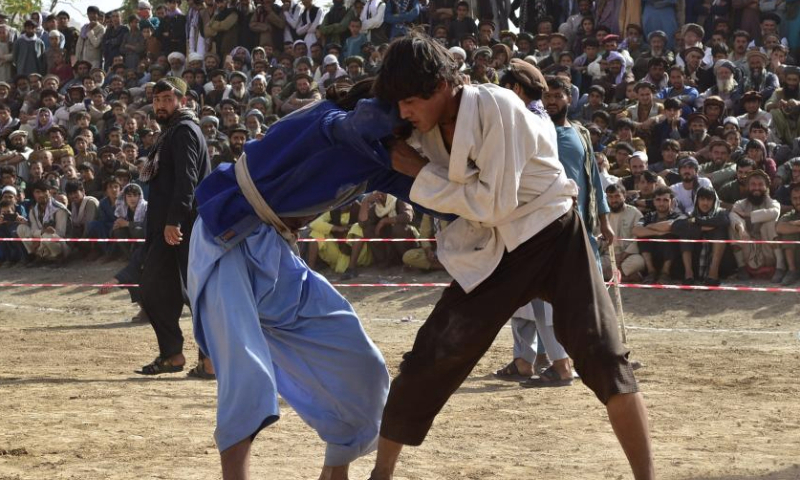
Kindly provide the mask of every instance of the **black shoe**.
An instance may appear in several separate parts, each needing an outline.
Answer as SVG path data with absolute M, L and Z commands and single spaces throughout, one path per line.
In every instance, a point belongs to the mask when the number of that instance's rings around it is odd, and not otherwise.
M 713 287 L 720 286 L 722 282 L 718 279 L 708 277 L 703 282 L 705 286 L 709 286 Z
M 696 283 L 695 279 L 693 278 L 687 278 L 683 280 L 682 285 L 689 286 L 695 285 Z

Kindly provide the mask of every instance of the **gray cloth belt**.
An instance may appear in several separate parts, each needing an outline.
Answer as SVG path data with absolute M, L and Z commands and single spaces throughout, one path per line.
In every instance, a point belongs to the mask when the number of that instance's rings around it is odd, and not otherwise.
M 237 182 L 245 198 L 252 207 L 259 218 L 265 223 L 273 226 L 278 233 L 296 250 L 297 235 L 290 229 L 285 224 L 275 212 L 271 209 L 257 189 L 251 177 L 246 160 L 246 154 L 243 153 L 235 164 L 235 174 Z

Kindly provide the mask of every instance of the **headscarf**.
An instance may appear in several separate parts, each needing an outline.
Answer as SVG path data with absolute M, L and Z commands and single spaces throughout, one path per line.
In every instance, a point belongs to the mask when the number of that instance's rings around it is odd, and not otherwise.
M 46 134 L 50 128 L 54 126 L 54 116 L 50 110 L 42 106 L 37 112 L 36 121 L 36 125 L 35 130 L 37 134 L 42 135 Z M 41 124 L 41 114 L 46 110 L 50 115 L 48 122 L 44 125 Z
M 144 223 L 146 215 L 148 203 L 144 198 L 143 192 L 141 187 L 133 182 L 125 186 L 121 195 L 124 198 L 122 202 L 115 207 L 115 215 L 117 218 L 128 219 L 129 208 L 125 199 L 125 195 L 133 190 L 139 195 L 139 200 L 135 208 L 133 222 L 138 223 Z

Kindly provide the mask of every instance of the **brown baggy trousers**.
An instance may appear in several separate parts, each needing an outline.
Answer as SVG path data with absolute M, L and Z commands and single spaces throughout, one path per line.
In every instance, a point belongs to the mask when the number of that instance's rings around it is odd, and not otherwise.
M 417 334 L 412 350 L 404 355 L 399 374 L 393 381 L 383 415 L 381 434 L 384 438 L 406 445 L 418 445 L 422 443 L 436 416 L 491 345 L 499 331 L 517 309 L 538 297 L 553 304 L 555 334 L 570 356 L 583 382 L 605 403 L 615 394 L 638 392 L 638 387 L 628 360 L 628 352 L 620 341 L 615 311 L 596 263 L 585 229 L 578 213 L 573 209 L 511 252 L 506 252 L 495 271 L 475 289 L 468 294 L 455 282 L 445 289 L 441 298 Z

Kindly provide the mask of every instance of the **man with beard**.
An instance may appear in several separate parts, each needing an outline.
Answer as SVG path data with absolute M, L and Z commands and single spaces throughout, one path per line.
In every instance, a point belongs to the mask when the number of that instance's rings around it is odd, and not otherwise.
M 697 100 L 700 107 L 707 99 L 715 96 L 723 99 L 726 111 L 733 112 L 742 94 L 735 79 L 738 70 L 732 62 L 728 60 L 720 60 L 715 63 L 713 68 L 716 79 L 716 84 L 704 92 L 702 96 Z
M 793 210 L 781 216 L 776 228 L 780 240 L 789 241 L 800 241 L 800 183 L 796 183 L 791 187 L 790 192 L 791 203 Z M 786 259 L 788 270 L 782 280 L 781 286 L 791 286 L 800 279 L 800 271 L 798 271 L 798 264 L 800 261 L 798 254 L 799 249 L 797 244 L 788 244 L 782 246 Z
M 760 170 L 755 170 L 746 176 L 747 196 L 734 204 L 730 214 L 730 238 L 737 240 L 775 240 L 777 236 L 776 227 L 780 212 L 780 204 L 769 196 L 769 190 L 770 180 L 767 174 Z M 737 244 L 733 247 L 738 269 L 737 278 L 741 280 L 748 280 L 753 275 L 759 275 L 776 267 L 772 279 L 773 283 L 780 283 L 786 270 L 785 259 L 779 245 L 752 244 Z
M 636 78 L 643 77 L 650 67 L 650 61 L 657 58 L 664 60 L 666 63 L 665 68 L 673 64 L 675 60 L 674 53 L 666 48 L 667 42 L 667 34 L 659 29 L 648 34 L 648 42 L 649 48 L 641 54 L 634 64 L 633 71 Z
M 607 67 L 606 74 L 594 82 L 603 87 L 606 93 L 605 103 L 614 103 L 624 97 L 624 87 L 627 82 L 632 82 L 633 76 L 627 73 L 625 67 L 625 59 L 619 52 L 611 51 L 606 56 Z
M 45 46 L 42 40 L 35 35 L 36 24 L 30 20 L 26 20 L 24 24 L 24 28 L 23 32 L 13 44 L 12 53 L 13 60 L 18 75 L 29 75 L 33 73 L 37 73 L 42 74 L 46 72 L 45 57 Z
M 699 165 L 697 161 L 694 157 L 687 157 L 680 161 L 678 171 L 681 177 L 681 182 L 674 184 L 670 187 L 677 202 L 678 209 L 685 215 L 689 215 L 693 211 L 696 199 L 696 195 L 699 188 L 704 187 L 713 189 L 711 182 L 708 178 L 698 176 Z
M 142 305 L 153 326 L 158 341 L 159 353 L 155 360 L 137 372 L 144 375 L 154 375 L 182 371 L 186 360 L 183 354 L 183 337 L 179 323 L 180 316 L 184 306 L 190 234 L 196 214 L 194 191 L 198 184 L 210 171 L 206 143 L 194 113 L 184 107 L 187 85 L 182 79 L 167 76 L 155 85 L 153 105 L 156 119 L 163 129 L 143 168 L 139 180 L 149 185 L 149 199 L 146 229 L 145 257 L 142 271 L 141 292 Z M 201 353 L 199 364 L 189 372 L 191 376 L 207 378 L 214 373 L 211 364 Z
M 638 185 L 642 175 L 648 169 L 648 158 L 646 153 L 641 151 L 636 151 L 629 158 L 630 175 L 622 178 L 621 184 L 625 187 L 626 191 L 634 191 L 638 189 Z
M 701 113 L 694 113 L 689 116 L 687 122 L 689 125 L 689 137 L 680 140 L 681 151 L 686 152 L 698 152 L 711 143 L 711 138 L 708 134 L 708 118 Z
M 320 92 L 312 90 L 312 84 L 313 80 L 311 76 L 307 74 L 299 74 L 294 76 L 294 81 L 296 89 L 281 106 L 281 113 L 287 114 L 297 110 L 313 102 L 321 99 Z
M 32 187 L 35 204 L 30 210 L 28 222 L 21 224 L 17 227 L 17 233 L 20 238 L 69 238 L 71 234 L 71 222 L 69 210 L 62 204 L 53 199 L 50 194 L 50 186 L 45 180 L 38 180 Z M 34 261 L 27 265 L 35 266 L 54 261 L 64 261 L 71 250 L 66 242 L 43 242 L 35 241 L 23 243 L 29 255 L 34 257 Z
M 796 66 L 786 66 L 784 69 L 784 78 L 783 87 L 776 89 L 772 96 L 766 104 L 765 110 L 771 114 L 774 126 L 774 133 L 781 142 L 781 143 L 789 145 L 800 135 L 800 68 Z
M 654 193 L 653 203 L 655 210 L 644 215 L 637 223 L 632 232 L 636 238 L 676 238 L 671 232 L 673 223 L 682 216 L 672 210 L 673 191 L 666 187 L 657 187 Z M 669 279 L 673 261 L 678 257 L 678 244 L 669 243 L 643 242 L 639 244 L 639 249 L 645 261 L 647 273 L 643 283 L 658 283 L 660 279 Z
M 719 207 L 719 201 L 714 190 L 706 187 L 700 187 L 697 191 L 695 205 L 686 219 L 677 220 L 672 227 L 672 231 L 682 239 L 726 240 L 730 221 L 727 211 Z M 706 286 L 720 286 L 720 266 L 725 249 L 725 244 L 716 243 L 712 244 L 681 243 L 680 247 L 684 272 L 684 285 L 694 285 L 697 280 L 702 280 Z
M 698 97 L 698 93 L 697 89 L 686 84 L 686 77 L 683 68 L 676 65 L 669 69 L 669 86 L 661 91 L 656 97 L 663 100 L 671 98 L 674 98 L 681 103 L 682 116 L 687 116 L 693 112 L 696 101 Z
M 609 223 L 616 236 L 620 238 L 632 238 L 634 227 L 643 216 L 639 209 L 625 202 L 626 190 L 622 185 L 609 185 L 605 191 L 610 210 Z M 622 282 L 632 282 L 641 281 L 642 277 L 639 273 L 646 269 L 644 258 L 640 254 L 637 242 L 618 241 L 613 243 L 617 269 L 622 273 Z M 609 249 L 613 245 L 603 241 L 600 248 L 604 279 L 610 280 L 612 276 L 611 259 Z
M 549 55 L 537 64 L 538 69 L 544 70 L 558 63 L 561 52 L 567 50 L 568 39 L 564 34 L 558 33 L 554 33 L 549 36 Z
M 755 162 L 751 159 L 745 157 L 738 160 L 736 164 L 736 178 L 723 185 L 719 190 L 719 196 L 722 207 L 728 210 L 732 209 L 734 204 L 738 201 L 745 198 L 747 194 L 747 176 L 751 173 L 756 170 Z
M 647 143 L 649 141 L 653 127 L 659 119 L 658 116 L 663 113 L 664 107 L 660 104 L 654 101 L 657 87 L 650 83 L 642 81 L 636 84 L 635 88 L 637 99 L 637 103 L 627 108 L 621 115 L 631 119 L 636 132 L 643 141 Z
M 230 145 L 231 161 L 236 162 L 243 152 L 244 145 L 247 140 L 247 136 L 248 132 L 246 127 L 243 125 L 237 125 L 230 130 Z
M 701 165 L 699 172 L 700 175 L 710 180 L 715 191 L 719 190 L 723 185 L 736 178 L 736 171 L 735 164 L 731 162 L 731 155 L 732 151 L 731 147 L 726 141 L 717 138 L 709 144 L 708 149 L 711 161 Z
M 660 57 L 653 57 L 648 62 L 647 75 L 642 80 L 642 82 L 646 82 L 655 85 L 657 89 L 657 93 L 667 88 L 669 84 L 669 78 L 666 74 L 666 70 L 669 65 L 666 59 Z
M 33 151 L 27 144 L 28 135 L 25 130 L 17 130 L 10 134 L 8 141 L 10 144 L 7 152 L 0 155 L 0 164 L 12 166 L 16 169 L 18 179 L 24 179 L 28 178 L 28 159 Z M 2 105 L 0 105 L 0 116 L 2 113 Z
M 745 73 L 742 82 L 741 91 L 745 92 L 754 91 L 758 92 L 763 99 L 769 99 L 778 87 L 780 87 L 779 80 L 776 74 L 765 70 L 768 63 L 767 55 L 758 50 L 754 50 L 749 50 L 746 55 L 748 69 Z
M 736 30 L 733 35 L 733 47 L 728 59 L 740 69 L 744 69 L 747 65 L 747 57 L 748 46 L 750 42 L 750 34 L 743 30 Z

